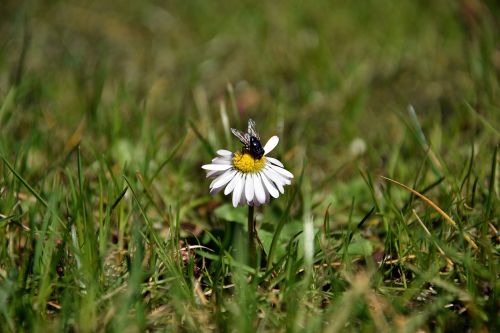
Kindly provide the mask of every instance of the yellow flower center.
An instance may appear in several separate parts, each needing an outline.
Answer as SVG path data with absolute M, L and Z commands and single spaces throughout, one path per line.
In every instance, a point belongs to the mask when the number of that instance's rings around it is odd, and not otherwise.
M 256 159 L 248 153 L 244 152 L 235 152 L 233 159 L 233 166 L 238 170 L 244 173 L 248 173 L 257 172 L 263 169 L 265 165 L 265 155 L 260 159 Z

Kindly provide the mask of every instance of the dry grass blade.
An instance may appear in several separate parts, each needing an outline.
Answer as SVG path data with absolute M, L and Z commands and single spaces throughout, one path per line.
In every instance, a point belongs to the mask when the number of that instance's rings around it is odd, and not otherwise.
M 430 232 L 418 215 L 415 210 L 414 208 L 412 211 L 416 219 L 422 227 L 427 235 L 430 236 L 432 236 Z M 440 245 L 435 244 L 435 245 L 440 253 L 442 255 L 445 257 L 447 262 L 448 266 L 449 269 L 453 268 L 454 264 L 451 260 L 451 259 L 447 257 L 444 251 L 438 246 Z
M 438 206 L 428 198 L 410 187 L 395 180 L 383 176 L 379 176 L 383 179 L 391 182 L 403 188 L 417 196 L 429 205 L 441 215 L 449 224 L 458 229 L 458 227 L 455 221 Z M 478 247 L 468 234 L 464 231 L 464 239 L 477 251 Z

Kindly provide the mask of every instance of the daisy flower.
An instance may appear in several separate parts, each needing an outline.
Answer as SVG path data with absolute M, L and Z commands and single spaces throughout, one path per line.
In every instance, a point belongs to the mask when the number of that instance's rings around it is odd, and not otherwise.
M 279 138 L 276 136 L 271 137 L 263 147 L 260 142 L 260 137 L 255 129 L 255 122 L 249 118 L 247 133 L 231 128 L 232 133 L 243 143 L 244 147 L 240 150 L 234 153 L 230 151 L 222 149 L 217 151 L 218 156 L 213 159 L 211 164 L 206 164 L 201 167 L 207 171 L 207 177 L 214 178 L 209 187 L 211 195 L 214 195 L 223 189 L 226 196 L 232 193 L 232 203 L 234 207 L 241 205 L 258 206 L 269 202 L 271 197 L 278 198 L 280 194 L 284 194 L 284 185 L 290 185 L 293 174 L 285 169 L 283 164 L 277 159 L 267 156 L 278 144 Z

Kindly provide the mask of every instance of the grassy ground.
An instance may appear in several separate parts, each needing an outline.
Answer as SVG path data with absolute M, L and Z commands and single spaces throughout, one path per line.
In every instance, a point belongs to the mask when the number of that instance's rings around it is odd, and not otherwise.
M 172 3 L 123 1 L 3 1 L 0 7 L 0 318 L 0 332 L 95 331 L 287 331 L 296 332 L 379 331 L 424 332 L 497 331 L 499 324 L 499 198 L 500 87 L 499 8 L 495 1 L 374 1 L 350 2 L 274 1 L 268 2 L 176 1 Z M 246 208 L 233 209 L 227 196 L 208 196 L 208 181 L 199 166 L 210 161 L 216 148 L 238 149 L 238 142 L 228 136 L 227 126 L 242 128 L 250 116 L 254 119 L 264 140 L 276 134 L 282 139 L 275 153 L 297 177 L 285 195 L 256 211 L 258 231 L 269 261 L 256 271 L 244 263 Z M 381 177 L 388 177 L 412 188 L 416 192 Z

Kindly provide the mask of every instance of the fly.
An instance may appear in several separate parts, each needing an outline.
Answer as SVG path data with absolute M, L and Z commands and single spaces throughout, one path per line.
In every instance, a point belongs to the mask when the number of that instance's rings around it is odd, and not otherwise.
M 262 158 L 265 152 L 262 146 L 260 141 L 260 137 L 258 133 L 255 129 L 255 122 L 251 119 L 249 119 L 247 133 L 245 133 L 233 128 L 231 128 L 232 133 L 244 144 L 243 151 L 250 154 L 253 158 L 258 160 Z

